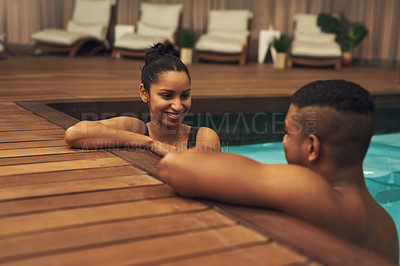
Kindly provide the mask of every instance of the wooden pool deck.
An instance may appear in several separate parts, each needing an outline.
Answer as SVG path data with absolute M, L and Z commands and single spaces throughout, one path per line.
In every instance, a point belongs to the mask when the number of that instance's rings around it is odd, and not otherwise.
M 86 90 L 75 88 L 66 95 L 68 86 L 75 86 L 73 79 L 68 85 L 61 82 L 65 79 L 71 79 L 75 74 L 65 74 L 63 69 L 44 72 L 24 69 L 14 61 L 0 62 L 0 67 L 4 73 L 0 75 L 0 203 L 0 265 L 231 265 L 396 265 L 375 254 L 339 239 L 313 226 L 273 210 L 248 208 L 209 201 L 181 198 L 172 189 L 158 178 L 156 165 L 160 158 L 146 150 L 86 150 L 72 149 L 63 142 L 64 130 L 78 121 L 35 100 L 64 101 L 90 98 L 103 98 L 110 94 L 106 84 L 99 82 L 98 96 L 93 95 L 95 80 L 103 75 L 102 71 L 93 73 L 89 70 L 81 75 L 94 78 Z M 130 92 L 123 88 L 130 86 L 124 83 L 112 96 L 117 97 L 127 96 Z M 392 89 L 382 92 L 398 94 L 395 82 Z M 33 65 L 32 57 L 23 62 Z M 47 62 L 48 58 L 40 58 L 36 61 Z M 251 71 L 252 66 L 241 70 Z M 128 64 L 121 61 L 113 64 Z M 53 62 L 54 68 L 59 62 Z
M 160 157 L 143 150 L 86 150 L 72 149 L 63 142 L 64 128 L 54 124 L 14 103 L 2 102 L 0 106 L 1 117 L 0 124 L 0 265 L 124 265 L 128 264 L 213 265 L 267 265 L 280 265 L 284 264 L 305 265 L 333 264 L 340 265 L 383 265 L 388 262 L 371 253 L 340 240 L 302 222 L 271 210 L 260 210 L 187 199 L 178 196 L 165 184 L 157 178 L 156 164 Z M 61 121 L 66 125 L 74 119 Z

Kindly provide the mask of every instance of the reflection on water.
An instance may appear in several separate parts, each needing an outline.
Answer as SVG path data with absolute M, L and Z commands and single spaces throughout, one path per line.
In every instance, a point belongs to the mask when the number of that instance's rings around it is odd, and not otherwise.
M 394 189 L 382 190 L 376 193 L 375 198 L 378 202 L 382 204 L 392 202 L 399 201 L 400 199 L 400 188 L 396 188 L 398 189 Z

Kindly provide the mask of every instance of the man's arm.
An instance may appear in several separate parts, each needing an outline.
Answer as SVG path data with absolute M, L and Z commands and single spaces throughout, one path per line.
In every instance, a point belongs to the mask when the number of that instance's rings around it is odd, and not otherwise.
M 337 215 L 340 210 L 337 193 L 324 179 L 314 172 L 304 167 L 293 165 L 270 165 L 262 164 L 246 157 L 230 153 L 190 152 L 171 153 L 162 159 L 159 165 L 159 176 L 174 188 L 182 196 L 206 198 L 230 203 L 278 209 L 316 224 L 328 222 L 331 217 Z

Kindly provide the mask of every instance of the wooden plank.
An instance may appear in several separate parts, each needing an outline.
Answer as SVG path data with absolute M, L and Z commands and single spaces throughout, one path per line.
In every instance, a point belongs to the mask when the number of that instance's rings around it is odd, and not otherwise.
M 103 178 L 122 176 L 130 175 L 145 174 L 145 172 L 134 167 L 130 165 L 126 166 L 94 168 L 75 170 L 65 170 L 57 172 L 50 172 L 38 173 L 19 175 L 14 175 L 4 176 L 0 178 L 0 187 L 21 186 L 32 184 L 43 184 L 57 182 L 65 182 L 77 180 L 85 180 Z
M 72 193 L 76 193 L 103 190 L 108 190 L 141 186 L 162 184 L 162 182 L 146 174 L 139 175 L 135 175 L 114 177 L 97 179 L 84 180 L 65 182 L 58 182 L 47 184 L 35 184 L 23 186 L 0 188 L 0 200 L 10 200 L 34 197 Z
M 245 245 L 253 245 L 266 243 L 268 239 L 257 233 L 242 226 L 232 226 L 230 227 L 217 229 L 206 231 L 194 232 L 133 242 L 115 244 L 111 246 L 101 247 L 92 249 L 80 250 L 29 259 L 22 259 L 3 264 L 6 265 L 48 265 L 56 263 L 66 265 L 120 265 L 145 263 L 148 264 L 153 264 L 183 256 L 188 257 L 195 254 L 206 252 L 219 251 L 222 249 L 233 249 L 242 247 Z
M 21 115 L 19 116 L 26 115 L 32 115 L 32 112 L 26 109 L 22 108 L 17 104 L 9 101 L 10 102 L 1 102 L 0 111 L 1 112 L 8 115 L 7 116 L 7 117 L 12 116 L 16 116 Z M 5 104 L 11 104 L 7 106 Z
M 41 117 L 39 117 L 31 113 L 32 114 L 15 114 L 9 115 L 11 114 L 0 113 L 4 115 L 0 117 L 0 125 L 4 126 L 8 123 L 9 124 L 16 124 L 16 125 L 24 123 L 30 125 L 37 123 L 43 124 L 44 123 L 50 123 Z
M 27 122 L 24 118 L 32 119 L 32 121 L 30 119 L 29 122 L 36 122 L 42 123 L 48 121 L 45 119 L 36 115 L 32 112 L 31 111 L 18 106 L 19 110 L 14 112 L 10 113 L 7 111 L 1 111 L 2 115 L 3 113 L 4 115 L 0 117 L 0 121 L 1 123 L 8 122 L 14 123 L 15 122 L 24 123 L 22 122 Z
M 43 140 L 41 141 L 32 141 L 16 142 L 0 143 L 0 150 L 27 148 L 46 147 L 52 147 L 69 146 L 63 141 L 65 140 Z
M 27 130 L 50 129 L 60 128 L 46 120 L 35 115 L 31 112 L 21 107 L 14 103 L 5 104 L 4 102 L 0 104 L 0 113 L 7 115 L 0 117 L 0 131 L 6 131 Z
M 193 257 L 178 261 L 174 260 L 173 262 L 161 264 L 165 266 L 181 266 L 188 265 L 192 266 L 215 265 L 250 265 L 254 266 L 277 265 L 291 265 L 302 266 L 310 265 L 308 258 L 295 252 L 276 242 L 264 244 L 221 252 L 209 254 L 203 256 Z
M 18 104 L 23 107 L 28 109 L 34 113 L 42 117 L 46 117 L 47 120 L 53 123 L 66 129 L 80 121 L 68 115 L 48 106 L 44 104 L 38 103 L 23 102 L 19 102 Z
M 90 60 L 86 58 L 75 58 L 72 62 L 68 58 L 50 57 L 19 58 L 6 61 L 8 71 L 0 74 L 0 93 L 2 100 L 12 101 L 25 100 L 37 100 L 97 98 L 131 98 L 138 95 L 137 90 L 132 90 L 132 84 L 140 84 L 140 68 L 144 63 L 140 60 L 110 60 L 106 57 L 97 57 Z M 294 68 L 284 71 L 276 71 L 271 64 L 264 64 L 250 63 L 243 67 L 239 67 L 228 64 L 214 64 L 202 63 L 200 64 L 192 64 L 190 68 L 192 83 L 193 96 L 213 96 L 218 95 L 225 96 L 290 96 L 296 89 L 309 82 L 320 79 L 346 79 L 359 83 L 373 93 L 386 94 L 390 93 L 399 94 L 398 85 L 398 67 L 354 66 L 343 68 L 341 72 L 328 69 Z M 19 65 L 28 65 L 27 69 L 35 78 L 18 75 Z M 77 75 L 87 74 L 88 70 L 93 74 L 83 78 L 76 78 Z M 33 64 L 45 66 L 40 68 L 34 68 Z M 47 77 L 43 77 L 42 72 L 50 73 Z M 9 75 L 9 71 L 18 72 L 13 75 Z M 66 71 L 72 75 L 61 75 Z M 112 74 L 104 76 L 104 73 L 110 73 L 112 70 Z M 35 63 L 29 62 L 34 59 Z M 100 74 L 104 77 L 99 79 Z
M 117 157 L 103 158 L 97 158 L 93 157 L 94 159 L 64 161 L 33 163 L 21 165 L 12 165 L 0 166 L 0 177 L 10 175 L 17 175 L 35 173 L 51 172 L 67 170 L 86 169 L 101 167 L 120 166 L 124 165 L 128 165 L 129 163 L 122 159 Z
M 0 166 L 9 165 L 16 165 L 36 163 L 55 162 L 59 161 L 82 160 L 88 159 L 89 160 L 95 158 L 101 158 L 116 157 L 112 154 L 103 150 L 89 150 L 89 152 L 81 152 L 70 154 L 56 154 L 49 156 L 32 156 L 24 157 L 4 158 L 0 158 Z
M 17 114 L 9 115 L 11 114 L 0 113 L 4 115 L 0 117 L 0 124 L 4 126 L 8 123 L 9 124 L 19 124 L 23 123 L 28 124 L 38 123 L 42 123 L 46 121 L 45 119 L 37 116 L 33 114 Z M 29 123 L 26 122 L 29 121 Z
M 374 253 L 330 234 L 325 231 L 303 221 L 289 216 L 279 212 L 263 209 L 249 208 L 219 203 L 214 204 L 223 211 L 245 222 L 257 227 L 261 231 L 298 251 L 327 265 L 390 265 L 394 266 L 392 262 Z
M 126 219 L 141 218 L 149 216 L 162 215 L 187 211 L 203 210 L 209 207 L 196 201 L 173 197 L 175 198 L 170 198 L 140 201 L 87 207 L 75 209 L 69 209 L 43 213 L 29 214 L 20 216 L 4 217 L 0 219 L 0 238 L 22 235 L 39 231 L 47 231 L 69 227 L 68 228 L 86 225 L 93 223 L 99 223 Z
M 57 251 L 59 254 L 62 250 L 67 251 L 73 249 L 77 250 L 81 247 L 95 247 L 101 245 L 112 245 L 112 243 L 133 241 L 153 237 L 158 237 L 165 235 L 177 234 L 189 231 L 200 230 L 205 230 L 211 227 L 233 226 L 236 222 L 212 210 L 204 210 L 206 211 L 193 212 L 140 219 L 102 224 L 97 224 L 86 227 L 71 228 L 63 230 L 47 232 L 39 234 L 27 235 L 12 238 L 0 239 L 0 262 L 14 259 L 18 259 L 19 256 L 30 257 L 47 254 Z
M 0 154 L 0 158 L 5 158 L 27 156 L 44 155 L 65 154 L 72 153 L 93 152 L 89 150 L 79 149 L 72 149 L 68 146 L 62 146 L 60 147 L 50 147 L 36 148 L 16 149 L 6 150 L 2 150 Z
M 56 129 L 60 128 L 56 125 L 52 124 L 41 123 L 27 124 L 27 122 L 22 123 L 17 123 L 13 121 L 12 123 L 8 122 L 5 122 L 1 123 L 0 121 L 0 132 L 13 131 L 22 131 L 39 130 Z M 25 121 L 29 121 L 29 118 L 25 118 Z
M 1 101 L 0 104 L 0 110 L 3 110 L 7 108 L 11 108 L 15 106 L 16 106 L 16 104 L 12 102 L 7 102 Z
M 141 149 L 134 148 L 130 150 L 128 149 L 116 149 L 112 151 L 115 154 L 121 157 L 130 162 L 136 167 L 145 171 L 151 174 L 156 177 L 158 176 L 157 164 L 161 158 L 160 156 L 153 153 L 149 151 L 142 149 Z
M 8 142 L 25 141 L 42 140 L 46 140 L 63 139 L 65 131 L 66 130 L 60 129 L 52 129 L 50 130 L 33 130 L 28 132 L 24 131 L 4 132 L 3 131 L 0 135 L 0 142 Z
M 42 88 L 38 91 L 29 90 L 25 88 L 2 90 L 0 92 L 0 96 L 3 100 L 14 101 L 16 100 L 20 101 L 24 101 L 33 100 L 40 101 L 46 99 L 50 99 L 54 97 L 61 99 L 64 98 L 70 98 L 74 95 L 63 92 L 59 92 L 56 90 L 54 90 L 54 87 L 48 88 L 44 88 L 42 83 Z M 24 86 L 30 86 L 33 84 L 28 83 Z M 16 98 L 11 95 L 17 96 L 17 98 Z M 36 84 L 37 87 L 40 84 Z M 34 95 L 32 95 L 32 92 L 34 92 Z
M 0 201 L 0 217 L 13 216 L 13 215 L 30 214 L 41 212 L 45 212 L 66 209 L 95 206 L 113 203 L 118 203 L 132 201 L 166 198 L 176 196 L 175 192 L 167 185 L 152 186 L 129 188 L 103 191 L 99 191 L 61 195 L 50 196 L 37 198 L 24 199 L 9 201 Z
M 10 114 L 10 115 L 15 114 L 31 114 L 31 112 L 27 111 L 28 110 L 22 108 L 15 103 L 11 102 L 0 102 L 0 112 Z
M 1 112 L 7 115 L 7 117 L 2 117 L 4 118 L 11 117 L 28 115 L 32 115 L 32 112 L 28 110 L 25 108 L 20 107 L 19 105 L 13 102 L 2 102 L 1 106 L 0 107 L 0 112 Z M 8 103 L 13 105 L 12 107 L 10 106 L 4 106 L 5 103 Z
M 3 116 L 0 117 L 0 126 L 5 126 L 8 124 L 7 123 L 11 125 L 20 125 L 24 124 L 27 126 L 33 126 L 36 124 L 54 126 L 54 124 L 41 117 L 38 116 L 32 113 L 15 114 L 5 114 L 3 111 Z M 25 111 L 28 112 L 30 111 Z M 30 120 L 25 120 L 28 119 Z

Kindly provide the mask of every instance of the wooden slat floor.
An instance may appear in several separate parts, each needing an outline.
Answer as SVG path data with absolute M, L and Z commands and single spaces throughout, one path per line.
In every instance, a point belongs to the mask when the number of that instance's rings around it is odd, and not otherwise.
M 106 57 L 81 57 L 71 58 L 60 56 L 44 56 L 34 57 L 26 56 L 0 60 L 0 101 L 20 101 L 78 99 L 115 98 L 138 98 L 138 88 L 140 81 L 140 67 L 144 65 L 142 60 L 131 60 L 127 59 L 113 60 Z M 346 79 L 358 83 L 375 94 L 400 94 L 400 67 L 368 67 L 354 66 L 343 68 L 342 72 L 331 69 L 297 68 L 282 70 L 273 69 L 272 64 L 261 64 L 251 63 L 246 66 L 200 63 L 189 65 L 192 79 L 192 92 L 194 97 L 230 97 L 289 96 L 301 86 L 309 82 L 320 79 Z
M 69 120 L 61 126 L 53 123 L 15 103 L 19 101 L 59 101 L 108 98 L 136 98 L 140 61 L 128 60 L 112 60 L 103 57 L 83 58 L 71 58 L 51 56 L 33 57 L 18 57 L 0 60 L 0 265 L 9 265 L 241 265 L 393 265 L 379 256 L 338 239 L 312 226 L 272 210 L 261 210 L 183 198 L 176 195 L 172 189 L 157 178 L 156 164 L 160 158 L 146 151 L 110 150 L 79 150 L 68 147 L 63 140 L 64 128 L 75 120 Z M 191 66 L 194 97 L 288 96 L 299 86 L 312 78 L 335 78 L 352 77 L 374 89 L 379 94 L 399 94 L 396 68 L 363 68 L 360 75 L 360 69 L 356 67 L 338 72 L 332 70 L 296 69 L 286 71 L 276 71 L 269 65 L 251 64 L 243 68 L 233 65 L 200 64 Z M 265 75 L 275 76 L 270 83 Z M 380 75 L 384 78 L 377 81 L 372 77 Z
M 245 265 L 262 265 L 265 260 L 275 264 L 299 263 L 306 265 L 309 259 L 262 234 L 223 215 L 206 204 L 176 196 L 172 190 L 160 181 L 134 166 L 129 162 L 107 151 L 87 151 L 71 149 L 64 144 L 62 140 L 64 130 L 20 107 L 13 103 L 1 102 L 0 107 L 3 116 L 0 125 L 0 264 L 5 265 L 107 265 L 176 263 L 183 264 L 187 258 L 193 264 L 201 265 L 209 257 L 216 265 L 229 261 Z M 22 128 L 19 121 L 15 121 L 16 116 L 23 121 L 35 121 L 41 128 L 27 126 Z M 13 116 L 6 116 L 7 112 Z

